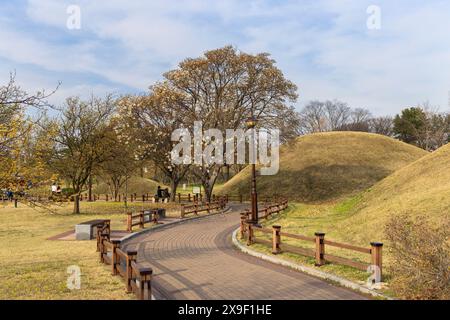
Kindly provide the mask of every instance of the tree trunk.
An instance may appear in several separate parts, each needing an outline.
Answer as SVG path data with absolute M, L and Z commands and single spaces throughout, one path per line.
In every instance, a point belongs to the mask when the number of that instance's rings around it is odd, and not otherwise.
M 119 189 L 120 188 L 119 184 L 115 178 L 111 178 L 111 187 L 115 203 L 118 199 Z
M 80 197 L 78 192 L 75 196 L 74 201 L 74 206 L 73 213 L 76 214 L 80 214 Z
M 93 176 L 89 175 L 88 186 L 88 201 L 91 202 L 93 201 L 92 196 L 92 177 Z
M 171 184 L 171 193 L 170 200 L 171 202 L 175 202 L 176 200 L 176 193 L 179 182 L 179 180 L 177 179 L 172 179 Z
M 203 186 L 205 193 L 206 201 L 209 202 L 211 201 L 213 189 L 213 185 L 211 185 L 208 183 L 204 183 Z
M 226 178 L 225 176 L 226 181 L 229 181 L 230 177 L 230 165 L 227 164 L 226 167 Z

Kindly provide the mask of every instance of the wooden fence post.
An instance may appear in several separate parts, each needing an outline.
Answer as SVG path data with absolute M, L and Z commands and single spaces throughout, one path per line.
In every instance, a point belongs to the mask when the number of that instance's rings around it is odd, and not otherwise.
M 240 195 L 239 202 L 242 203 L 243 201 L 243 197 L 241 193 Z
M 240 231 L 241 239 L 244 239 L 245 237 L 246 227 L 247 215 L 245 214 L 241 214 L 240 219 Z
M 118 259 L 116 250 L 120 245 L 120 240 L 111 240 L 112 248 L 111 265 L 112 263 L 112 275 L 117 275 L 118 273 L 117 269 L 116 264 L 118 264 Z
M 188 202 L 191 202 L 191 195 L 189 192 L 188 197 Z
M 281 226 L 275 226 L 275 225 L 271 228 L 273 228 L 272 241 L 272 253 L 275 254 L 279 254 L 281 251 L 280 247 L 281 239 L 281 233 L 280 235 L 281 230 Z
M 154 224 L 158 224 L 159 214 L 158 209 L 156 209 L 152 211 L 152 220 Z
M 254 240 L 254 233 L 253 226 L 251 224 L 247 224 L 248 239 L 247 244 L 249 246 L 253 244 Z
M 181 213 L 180 217 L 183 218 L 184 218 L 185 214 L 185 204 L 181 204 Z
M 315 234 L 315 265 L 318 266 L 322 266 L 324 263 L 325 245 L 324 241 L 325 233 L 317 232 Z
M 142 230 L 144 227 L 145 220 L 144 220 L 145 218 L 144 211 L 140 211 L 139 215 L 140 223 L 139 225 Z
M 105 196 L 106 202 L 108 202 L 108 197 L 109 197 L 107 193 Z
M 100 233 L 100 242 L 99 246 L 100 262 L 103 263 L 104 263 L 104 256 L 103 256 L 105 252 L 105 248 L 103 242 L 105 240 L 105 236 L 104 235 Z
M 151 300 L 151 282 L 152 272 L 153 274 L 152 268 L 139 268 L 138 273 L 139 271 L 139 288 L 138 299 L 141 300 Z
M 376 271 L 375 269 L 376 275 L 376 280 L 381 282 L 382 280 L 382 251 L 383 243 L 376 242 L 372 242 L 371 245 L 371 261 L 372 265 L 376 266 Z
M 181 193 L 178 193 L 178 202 L 181 203 Z
M 136 262 L 137 256 L 137 251 L 133 250 L 129 250 L 125 253 L 127 253 L 126 266 L 126 283 L 127 291 L 128 293 L 132 292 L 131 281 L 133 276 L 132 272 L 132 268 L 131 265 L 133 261 Z
M 132 232 L 132 212 L 127 212 L 127 232 Z

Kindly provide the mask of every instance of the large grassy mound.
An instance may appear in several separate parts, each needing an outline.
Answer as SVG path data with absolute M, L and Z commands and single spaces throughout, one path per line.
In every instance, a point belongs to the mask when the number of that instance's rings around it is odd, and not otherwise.
M 157 189 L 158 185 L 165 189 L 167 187 L 163 184 L 158 182 L 150 179 L 139 177 L 131 177 L 128 182 L 128 193 L 130 194 L 135 193 L 139 196 L 143 194 L 156 194 Z M 111 192 L 108 185 L 104 182 L 101 181 L 93 186 L 93 192 L 97 194 L 106 194 L 106 193 L 110 194 Z M 125 193 L 125 185 L 120 189 L 120 193 Z
M 257 182 L 258 194 L 264 197 L 274 194 L 285 195 L 291 200 L 295 200 L 303 202 L 322 202 L 337 199 L 357 193 L 368 188 L 397 170 L 428 154 L 427 152 L 415 147 L 381 135 L 356 132 L 331 132 L 310 135 L 299 137 L 293 144 L 282 147 L 280 153 L 280 169 L 277 175 L 271 176 L 259 176 Z M 234 177 L 221 188 L 220 193 L 225 194 L 248 194 L 250 190 L 250 167 L 248 167 Z
M 439 225 L 443 218 L 450 216 L 450 145 L 446 145 L 438 150 L 397 171 L 354 199 L 354 204 L 347 212 L 348 217 L 339 224 L 339 228 L 345 232 L 347 231 L 366 242 L 370 239 L 382 239 L 384 235 L 384 227 L 389 218 L 393 215 L 405 213 L 415 217 L 419 216 L 424 217 L 434 224 Z

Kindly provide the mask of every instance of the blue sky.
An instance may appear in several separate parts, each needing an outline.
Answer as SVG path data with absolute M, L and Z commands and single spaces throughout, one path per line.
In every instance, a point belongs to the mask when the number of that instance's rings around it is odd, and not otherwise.
M 348 102 L 351 106 L 369 108 L 375 115 L 394 114 L 405 107 L 428 101 L 442 111 L 449 110 L 450 70 L 450 1 L 430 0 L 426 1 L 404 0 L 389 1 L 341 0 L 284 1 L 200 0 L 156 1 L 82 0 L 0 0 L 0 83 L 6 83 L 10 71 L 16 71 L 18 81 L 24 89 L 31 90 L 54 87 L 61 80 L 62 85 L 51 101 L 61 104 L 67 96 L 96 94 L 145 92 L 152 83 L 161 79 L 161 74 L 175 67 L 183 58 L 201 55 L 204 51 L 230 44 L 249 53 L 269 52 L 288 78 L 298 84 L 300 97 L 297 105 L 298 109 L 311 99 L 337 99 Z M 81 30 L 69 30 L 66 25 L 68 5 L 78 5 L 81 10 Z M 366 23 L 369 16 L 366 9 L 371 5 L 377 5 L 381 10 L 381 30 L 369 30 Z

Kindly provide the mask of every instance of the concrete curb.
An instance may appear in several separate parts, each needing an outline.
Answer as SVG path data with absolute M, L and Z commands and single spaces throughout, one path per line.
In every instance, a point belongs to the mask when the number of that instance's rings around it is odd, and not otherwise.
M 221 211 L 207 215 L 201 216 L 196 216 L 189 218 L 185 218 L 180 220 L 167 223 L 158 225 L 150 228 L 144 229 L 141 230 L 130 234 L 120 239 L 122 245 L 124 242 L 134 238 L 141 235 L 168 227 L 169 227 L 184 223 L 189 223 L 189 222 L 198 220 L 217 215 L 221 214 L 225 214 L 231 210 L 232 209 L 228 206 L 222 211 Z
M 332 274 L 321 271 L 308 267 L 292 262 L 277 258 L 277 257 L 264 254 L 251 249 L 247 246 L 241 244 L 237 239 L 237 235 L 240 230 L 238 227 L 232 234 L 232 241 L 235 247 L 237 247 L 242 252 L 269 262 L 287 267 L 313 276 L 318 278 L 335 282 L 344 287 L 352 289 L 372 296 L 389 300 L 394 300 L 391 298 L 386 296 L 366 287 L 351 281 Z

